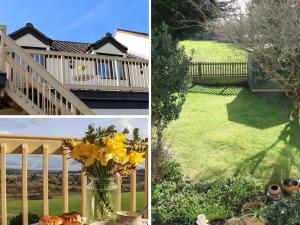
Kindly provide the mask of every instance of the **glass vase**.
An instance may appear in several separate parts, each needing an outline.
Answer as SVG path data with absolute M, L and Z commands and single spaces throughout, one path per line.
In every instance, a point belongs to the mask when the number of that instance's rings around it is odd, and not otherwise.
M 90 181 L 87 187 L 87 220 L 88 224 L 98 221 L 108 221 L 115 220 L 116 216 L 117 198 L 117 189 L 118 187 L 115 181 L 112 177 L 107 178 L 90 178 Z

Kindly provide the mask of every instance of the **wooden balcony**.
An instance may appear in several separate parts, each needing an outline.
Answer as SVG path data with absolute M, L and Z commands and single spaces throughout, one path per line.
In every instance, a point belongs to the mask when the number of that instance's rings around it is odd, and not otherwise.
M 149 84 L 149 72 L 148 61 L 139 59 L 119 57 L 88 54 L 72 53 L 52 51 L 30 50 L 25 50 L 54 77 L 64 85 L 70 89 L 79 90 L 98 90 L 121 91 L 139 91 L 148 92 Z
M 68 178 L 68 150 L 62 148 L 62 138 L 24 136 L 4 135 L 0 135 L 1 170 L 1 191 L 2 225 L 8 225 L 7 216 L 7 205 L 6 182 L 7 175 L 6 172 L 6 156 L 9 154 L 22 154 L 22 201 L 23 225 L 28 225 L 28 181 L 27 177 L 28 165 L 28 156 L 34 154 L 43 155 L 43 215 L 49 215 L 49 200 L 48 175 L 49 167 L 48 169 L 49 157 L 51 155 L 62 155 L 62 197 L 63 201 L 62 208 L 62 212 L 69 212 L 69 201 Z M 87 196 L 86 188 L 87 184 L 87 178 L 82 172 L 81 177 L 81 192 L 82 198 L 81 205 L 82 216 L 86 216 Z M 136 211 L 136 175 L 135 173 L 131 175 L 130 206 L 130 211 Z M 148 157 L 146 157 L 145 168 L 145 201 L 144 203 L 147 207 L 148 197 Z M 119 181 L 118 196 L 117 210 L 121 210 L 121 184 Z M 148 214 L 146 211 L 144 218 L 148 218 Z

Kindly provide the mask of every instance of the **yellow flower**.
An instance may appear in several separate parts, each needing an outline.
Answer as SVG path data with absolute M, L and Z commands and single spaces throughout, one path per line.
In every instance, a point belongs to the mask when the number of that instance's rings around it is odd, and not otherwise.
M 80 159 L 81 155 L 80 149 L 78 148 L 76 148 L 72 150 L 71 153 L 71 157 L 75 159 Z
M 139 153 L 135 151 L 131 151 L 129 155 L 129 162 L 134 165 L 136 165 L 140 164 L 143 160 L 144 153 Z
M 117 142 L 122 142 L 123 144 L 126 139 L 126 135 L 123 133 L 116 133 L 114 136 Z
M 87 158 L 84 162 L 85 167 L 87 167 L 91 166 L 94 162 L 94 158 Z

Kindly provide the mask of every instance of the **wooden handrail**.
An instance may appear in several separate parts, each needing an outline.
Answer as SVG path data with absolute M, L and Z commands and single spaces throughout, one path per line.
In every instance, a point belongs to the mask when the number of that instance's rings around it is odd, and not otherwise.
M 28 50 L 27 48 L 26 52 L 32 55 L 35 60 L 39 63 L 56 79 L 70 89 L 84 89 L 93 90 L 97 89 L 101 90 L 136 91 L 148 91 L 149 85 L 149 68 L 147 60 L 137 59 L 122 57 L 117 57 L 101 55 L 76 53 L 52 51 L 34 50 Z
M 33 154 L 38 154 L 43 155 L 43 212 L 45 215 L 49 214 L 48 189 L 48 155 L 63 155 L 63 190 L 62 194 L 63 198 L 63 211 L 68 212 L 68 175 L 67 150 L 62 148 L 62 140 L 67 138 L 61 137 L 42 137 L 34 136 L 12 135 L 0 135 L 0 144 L 1 166 L 1 195 L 2 217 L 2 225 L 7 225 L 7 207 L 6 184 L 6 156 L 9 154 L 22 154 L 22 197 L 23 219 L 23 224 L 28 224 L 28 206 L 27 173 L 28 155 Z M 82 173 L 81 185 L 82 189 L 82 215 L 86 217 L 86 204 L 87 194 L 86 190 L 87 182 L 87 177 Z M 131 178 L 131 190 L 130 207 L 132 211 L 136 211 L 136 174 L 134 173 Z M 145 170 L 145 192 L 148 190 L 148 170 L 146 165 Z M 120 209 L 121 203 L 121 195 L 118 193 L 118 204 L 117 208 Z M 148 195 L 145 193 L 145 205 L 147 205 Z M 144 214 L 145 218 L 147 218 L 147 214 Z M 120 185 L 118 190 L 121 191 Z M 148 166 L 148 161 L 146 163 Z
M 74 57 L 81 58 L 100 59 L 113 60 L 124 61 L 140 63 L 147 63 L 148 65 L 148 60 L 142 59 L 131 58 L 125 57 L 112 56 L 100 55 L 91 54 L 77 53 L 70 52 L 54 51 L 36 50 L 28 49 L 26 49 L 24 50 L 30 54 L 44 55 L 53 56 L 57 56 Z
M 73 114 L 77 114 L 78 111 L 80 115 L 81 114 L 95 114 L 82 102 L 70 91 L 59 82 L 38 63 L 25 51 L 20 47 L 8 36 L 4 35 L 2 38 L 7 49 L 8 54 L 4 53 L 5 57 L 10 57 L 10 59 L 15 59 L 12 57 L 19 57 L 20 65 L 21 66 L 25 64 L 30 67 L 31 71 L 34 71 L 34 73 L 29 73 L 24 67 L 22 70 L 11 64 L 9 60 L 7 60 L 8 65 L 7 66 L 6 71 L 9 77 L 9 85 L 20 91 L 24 92 L 24 94 L 28 95 L 28 85 L 30 88 L 31 86 L 32 98 L 29 98 L 29 96 L 25 96 L 27 101 L 31 101 L 34 106 L 41 108 L 39 100 L 35 105 L 33 93 L 37 92 L 38 98 L 41 94 L 42 97 L 48 96 L 44 89 L 42 90 L 37 87 L 34 87 L 33 81 L 38 82 L 43 86 L 47 85 L 49 96 L 53 93 L 50 92 L 53 91 L 57 99 L 55 103 L 60 102 L 62 103 L 63 99 L 66 99 L 66 104 L 71 104 L 71 108 L 66 110 L 66 112 L 70 110 Z M 47 98 L 47 106 L 43 105 L 43 109 L 45 114 L 53 114 L 55 108 L 49 110 L 50 107 L 53 107 L 54 103 Z M 26 87 L 19 85 L 20 80 L 24 80 Z M 19 71 L 19 74 L 13 73 L 13 69 L 12 71 L 11 68 Z M 44 110 L 48 108 L 48 111 Z

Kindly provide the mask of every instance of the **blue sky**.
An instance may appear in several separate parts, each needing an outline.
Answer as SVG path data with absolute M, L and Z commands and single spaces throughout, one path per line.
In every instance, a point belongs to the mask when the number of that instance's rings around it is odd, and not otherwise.
M 98 119 L 90 118 L 12 118 L 0 118 L 0 134 L 16 134 L 23 135 L 44 136 L 67 137 L 76 137 L 80 138 L 84 136 L 87 127 L 91 122 L 98 126 L 106 127 L 113 124 L 121 131 L 126 127 L 131 130 L 137 126 L 140 130 L 141 137 L 148 137 L 148 120 L 144 118 L 96 118 Z M 42 156 L 30 155 L 28 159 L 28 165 L 29 169 L 42 169 Z M 7 158 L 7 164 L 8 168 L 21 168 L 21 155 L 9 155 Z M 51 156 L 49 159 L 49 169 L 61 169 L 62 159 L 58 156 Z M 78 170 L 80 167 L 70 160 L 69 162 L 70 170 Z
M 9 33 L 24 26 L 27 22 L 31 22 L 38 29 L 52 39 L 70 41 L 93 42 L 103 37 L 106 32 L 113 32 L 118 28 L 148 33 L 149 13 L 148 0 L 53 0 L 49 1 L 27 0 L 0 0 L 1 5 L 0 24 L 7 24 Z

